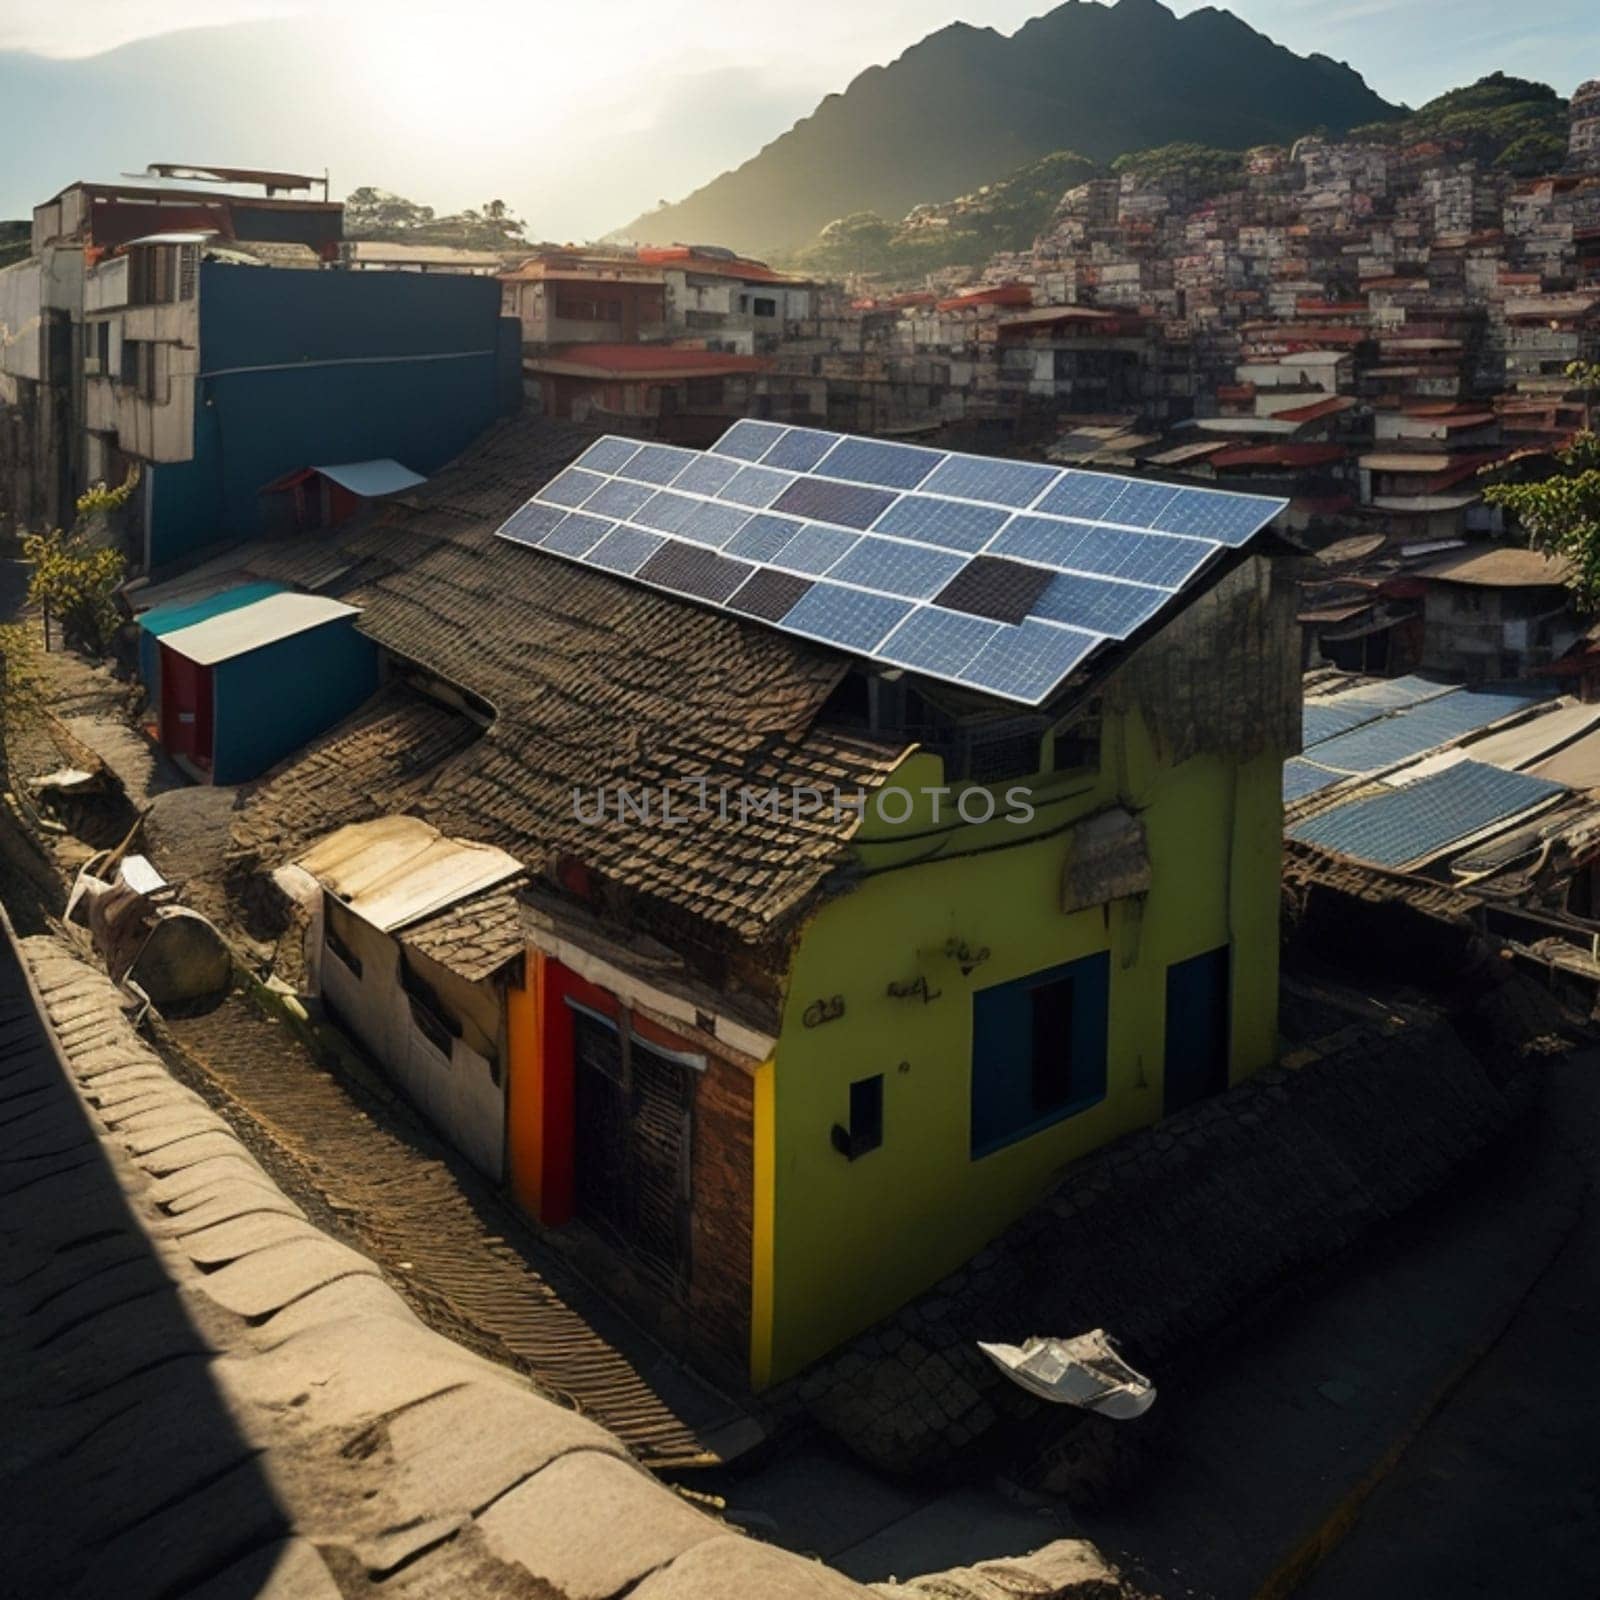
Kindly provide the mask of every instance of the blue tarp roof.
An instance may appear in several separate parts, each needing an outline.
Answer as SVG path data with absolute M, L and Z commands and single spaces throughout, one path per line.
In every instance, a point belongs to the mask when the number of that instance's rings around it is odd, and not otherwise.
M 1465 760 L 1416 782 L 1333 807 L 1288 829 L 1290 838 L 1381 866 L 1399 867 L 1424 859 L 1497 823 L 1507 821 L 1568 791 L 1560 783 Z

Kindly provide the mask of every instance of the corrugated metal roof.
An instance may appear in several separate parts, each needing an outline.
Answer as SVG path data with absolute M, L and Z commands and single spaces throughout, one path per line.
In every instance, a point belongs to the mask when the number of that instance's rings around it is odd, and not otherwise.
M 367 498 L 375 498 L 423 485 L 428 480 L 391 458 L 379 458 L 373 460 L 316 466 L 312 469 L 355 494 Z
M 162 643 L 196 664 L 211 665 L 234 658 L 340 618 L 357 614 L 357 608 L 322 596 L 283 591 L 163 635 Z
M 357 916 L 384 932 L 392 931 L 435 914 L 520 874 L 524 869 L 515 857 L 495 847 L 447 837 L 421 819 L 408 816 L 391 816 L 348 825 L 325 837 L 297 858 L 297 863 Z
M 1290 838 L 1382 866 L 1398 868 L 1421 862 L 1454 844 L 1545 806 L 1569 792 L 1559 783 L 1464 760 L 1427 778 L 1383 794 L 1352 800 L 1297 824 L 1288 830 Z
M 1480 544 L 1457 551 L 1418 570 L 1417 576 L 1464 584 L 1497 587 L 1550 587 L 1564 584 L 1572 572 L 1570 561 L 1518 546 Z

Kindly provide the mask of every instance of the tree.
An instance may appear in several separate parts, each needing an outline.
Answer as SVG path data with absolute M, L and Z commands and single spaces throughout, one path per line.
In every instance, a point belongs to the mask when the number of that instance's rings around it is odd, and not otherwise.
M 1566 449 L 1557 452 L 1558 472 L 1538 483 L 1490 485 L 1484 492 L 1485 501 L 1513 513 L 1533 548 L 1564 558 L 1572 568 L 1568 583 L 1587 609 L 1600 606 L 1600 438 L 1587 426 Z M 1600 392 L 1600 364 L 1572 363 L 1566 375 L 1589 394 Z
M 107 538 L 106 521 L 127 506 L 140 480 L 136 466 L 115 489 L 98 482 L 76 500 L 77 518 L 72 533 L 55 530 L 22 536 L 23 554 L 33 567 L 28 590 L 29 602 L 43 607 L 61 623 L 69 645 L 99 656 L 109 652 L 121 622 L 115 596 L 125 574 L 126 558 Z
M 403 240 L 434 223 L 434 210 L 387 190 L 366 186 L 353 190 L 346 198 L 344 205 L 344 233 L 349 239 L 390 241 Z

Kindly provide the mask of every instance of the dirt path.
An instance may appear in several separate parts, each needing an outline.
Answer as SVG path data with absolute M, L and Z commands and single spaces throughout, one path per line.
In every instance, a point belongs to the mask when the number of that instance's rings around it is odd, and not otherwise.
M 481 1353 L 523 1371 L 547 1392 L 572 1404 L 621 1437 L 645 1464 L 658 1469 L 712 1465 L 737 1442 L 751 1443 L 752 1427 L 736 1405 L 692 1377 L 642 1334 L 548 1260 L 533 1261 L 535 1239 L 484 1182 L 401 1105 L 319 1065 L 291 1027 L 236 993 L 207 1017 L 167 1023 L 196 1087 L 216 1104 L 282 1185 L 324 1224 L 373 1257 L 426 1322 Z

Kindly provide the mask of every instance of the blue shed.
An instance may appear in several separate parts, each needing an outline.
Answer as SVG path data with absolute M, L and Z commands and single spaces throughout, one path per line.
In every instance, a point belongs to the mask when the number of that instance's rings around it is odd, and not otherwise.
M 378 688 L 378 647 L 355 629 L 358 609 L 326 597 L 279 590 L 166 630 L 146 628 L 140 643 L 150 640 L 157 656 L 159 739 L 164 748 L 194 774 L 217 784 L 232 784 L 252 779 L 345 717 Z

